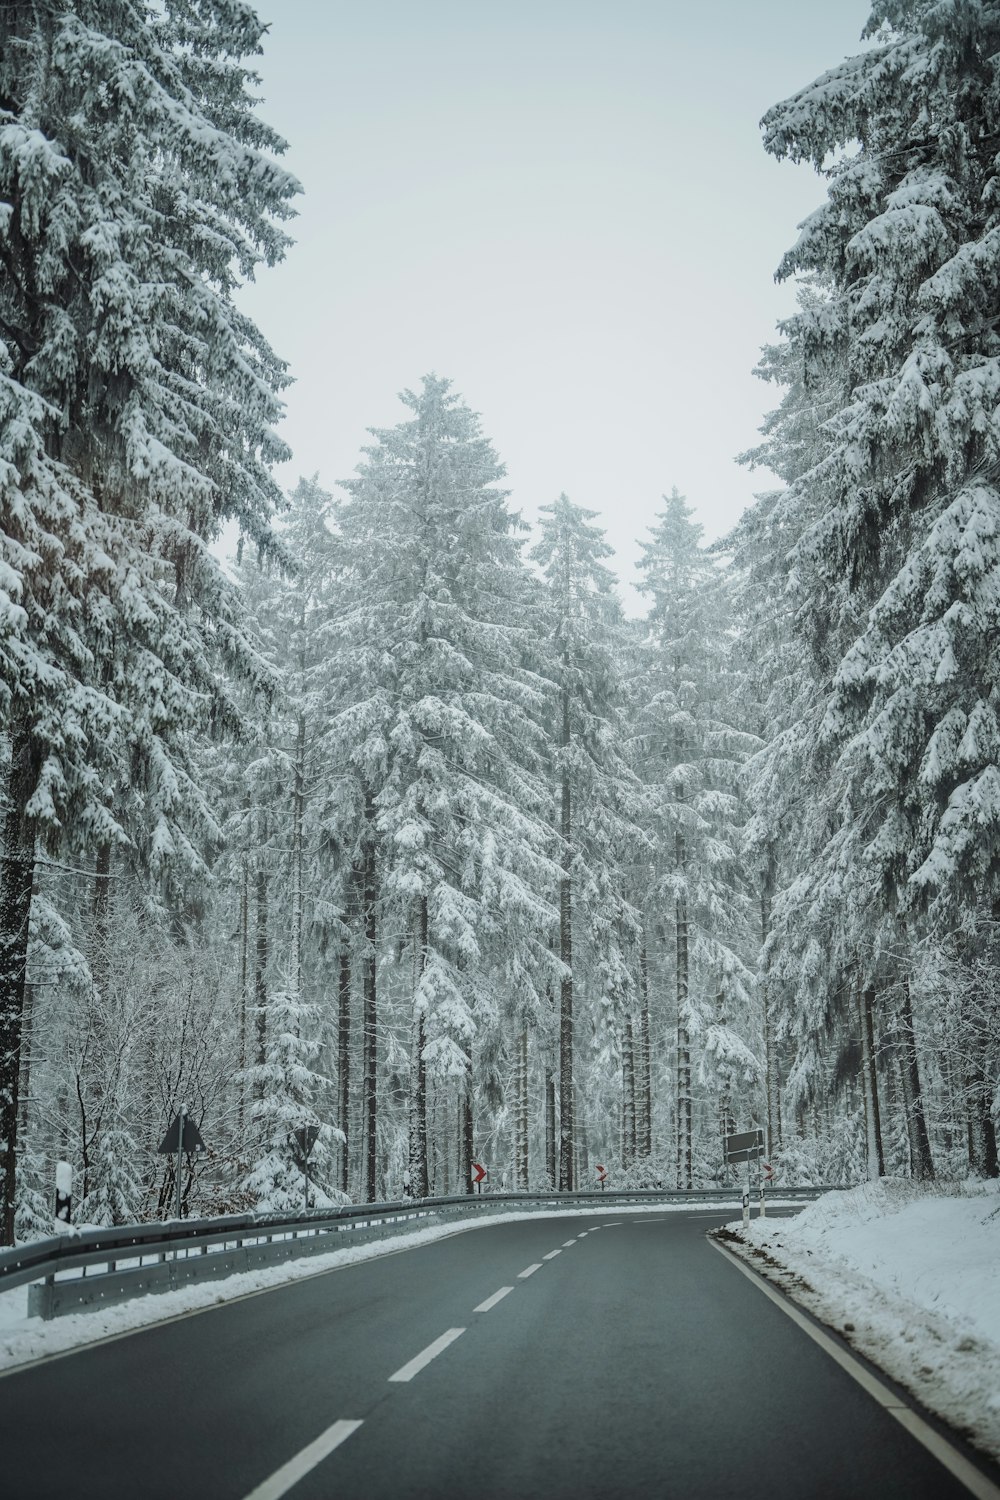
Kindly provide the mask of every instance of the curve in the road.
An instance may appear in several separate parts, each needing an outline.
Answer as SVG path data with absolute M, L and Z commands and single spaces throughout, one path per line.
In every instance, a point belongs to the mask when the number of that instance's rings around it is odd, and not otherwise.
M 19 1372 L 3 1380 L 0 1447 L 4 1494 L 18 1500 L 72 1496 L 105 1500 L 281 1500 L 412 1500 L 475 1496 L 490 1500 L 603 1500 L 642 1495 L 689 1500 L 734 1494 L 745 1500 L 952 1500 L 970 1491 L 810 1336 L 706 1243 L 704 1217 L 675 1215 L 497 1223 L 313 1278 Z

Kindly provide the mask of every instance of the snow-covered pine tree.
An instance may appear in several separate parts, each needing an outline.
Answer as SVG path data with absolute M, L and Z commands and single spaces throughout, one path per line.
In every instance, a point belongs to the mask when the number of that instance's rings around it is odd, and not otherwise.
M 827 350 L 822 361 L 806 359 L 803 319 L 823 318 L 830 297 L 815 282 L 800 289 L 801 314 L 783 324 L 784 343 L 766 349 L 758 373 L 787 387 L 780 405 L 764 423 L 765 442 L 744 461 L 766 465 L 786 482 L 787 489 L 759 496 L 731 538 L 737 569 L 738 655 L 746 675 L 742 709 L 765 742 L 745 768 L 748 817 L 743 837 L 748 866 L 758 873 L 761 949 L 757 982 L 763 1011 L 769 1140 L 780 1169 L 781 1111 L 793 1116 L 800 1136 L 820 1132 L 806 1148 L 820 1174 L 841 1149 L 829 1147 L 824 1110 L 847 1110 L 844 1142 L 857 1124 L 859 1153 L 864 1102 L 871 1174 L 880 1171 L 878 1079 L 881 994 L 891 992 L 902 956 L 874 898 L 872 873 L 863 856 L 864 801 L 823 730 L 829 693 L 841 656 L 856 634 L 863 612 L 846 579 L 825 589 L 807 541 L 823 511 L 826 495 L 810 477 L 821 472 L 828 441 L 825 423 L 845 398 L 843 354 Z M 793 1147 L 796 1170 L 802 1170 L 804 1144 Z M 779 1062 L 785 1086 L 782 1099 L 776 1089 Z M 870 1020 L 874 1046 L 863 1045 Z
M 703 1068 L 715 1083 L 717 1134 L 731 1130 L 743 1096 L 751 1094 L 750 1112 L 757 1113 L 757 1086 L 762 1074 L 759 1041 L 751 1014 L 747 896 L 738 857 L 741 815 L 738 792 L 739 767 L 756 741 L 729 721 L 728 606 L 720 565 L 701 548 L 701 531 L 683 497 L 674 488 L 643 547 L 640 588 L 649 596 L 641 720 L 648 814 L 660 861 L 655 890 L 672 912 L 676 998 L 676 1185 L 686 1189 L 694 1183 L 695 1114 L 692 1075 L 693 1045 L 699 1042 Z M 716 1147 L 709 1133 L 705 1143 L 709 1159 L 721 1160 L 721 1139 Z
M 298 184 L 275 161 L 284 143 L 253 114 L 253 74 L 241 60 L 259 50 L 263 27 L 249 6 L 232 0 L 166 0 L 156 7 L 54 3 L 9 5 L 0 10 L 0 457 L 0 698 L 10 734 L 0 896 L 0 1238 L 11 1239 L 16 1164 L 18 1055 L 35 844 L 73 841 L 89 853 L 139 837 L 155 874 L 173 856 L 199 862 L 184 823 L 212 821 L 186 766 L 182 742 L 186 729 L 232 726 L 239 714 L 218 665 L 222 660 L 245 676 L 265 675 L 248 641 L 236 596 L 208 548 L 226 519 L 265 546 L 270 513 L 279 499 L 268 465 L 285 451 L 273 435 L 284 368 L 232 298 L 239 281 L 280 258 L 288 241 L 281 227 Z M 116 799 L 125 767 L 134 817 L 128 829 Z
M 395 428 L 378 430 L 338 512 L 337 652 L 330 669 L 338 704 L 329 739 L 340 763 L 356 777 L 356 809 L 366 884 L 397 932 L 404 933 L 412 967 L 409 1164 L 413 1193 L 427 1193 L 427 1072 L 457 1082 L 467 1150 L 471 1143 L 474 1046 L 487 993 L 516 992 L 522 1004 L 537 1007 L 548 957 L 544 939 L 555 912 L 540 893 L 550 877 L 540 723 L 546 683 L 530 669 L 532 588 L 520 555 L 519 522 L 507 507 L 501 467 L 477 420 L 442 378 L 427 376 L 418 391 L 402 393 L 411 416 Z
M 1000 389 L 1000 338 L 995 325 L 1000 201 L 996 164 L 1000 19 L 993 7 L 938 0 L 891 0 L 875 6 L 867 31 L 874 45 L 769 112 L 764 121 L 766 147 L 775 155 L 811 161 L 829 177 L 828 201 L 808 220 L 782 271 L 817 273 L 833 291 L 820 315 L 803 314 L 800 326 L 807 362 L 818 368 L 834 347 L 847 369 L 845 397 L 828 426 L 828 452 L 802 483 L 823 493 L 822 514 L 801 544 L 819 579 L 812 619 L 823 620 L 846 578 L 863 613 L 856 636 L 838 663 L 823 729 L 868 814 L 862 843 L 886 905 L 948 923 L 997 901 L 1000 872 L 1000 736 L 995 652 L 1000 496 L 995 476 L 1000 450 L 994 413 Z M 998 1172 L 995 1118 L 982 1110 L 973 1123 L 985 1171 Z
M 259 985 L 254 1008 L 258 1040 L 255 1063 L 246 1076 L 256 1100 L 251 1114 L 261 1138 L 247 1141 L 250 1162 L 245 1187 L 273 1205 L 287 1193 L 281 1182 L 298 1180 L 294 1130 L 318 1122 L 322 1129 L 311 1164 L 319 1181 L 332 1184 L 334 1169 L 326 1154 L 343 1142 L 344 1124 L 329 1118 L 335 1090 L 320 1079 L 319 1061 L 333 1034 L 331 946 L 340 953 L 342 929 L 341 913 L 352 883 L 351 861 L 342 857 L 340 774 L 323 741 L 335 705 L 330 694 L 334 537 L 328 524 L 334 500 L 315 480 L 299 480 L 278 531 L 291 571 L 264 557 L 243 564 L 240 575 L 247 607 L 256 623 L 263 649 L 283 686 L 267 718 L 259 718 L 230 822 L 235 825 L 234 854 L 249 841 L 258 876 L 266 881 L 271 894 L 259 919 L 267 924 L 267 982 Z M 259 836 L 266 822 L 269 838 Z
M 642 839 L 638 824 L 638 779 L 622 752 L 624 733 L 622 670 L 624 651 L 622 616 L 612 574 L 603 560 L 612 553 L 595 521 L 596 513 L 574 503 L 563 493 L 553 505 L 542 507 L 538 539 L 530 555 L 541 567 L 547 586 L 547 639 L 551 674 L 557 689 L 549 730 L 561 867 L 559 886 L 559 1072 L 558 1187 L 570 1191 L 576 1186 L 577 1123 L 575 1118 L 578 1015 L 584 976 L 591 982 L 598 1015 L 616 1028 L 625 1011 L 634 1004 L 639 933 L 638 913 L 627 898 L 627 875 Z
M 846 584 L 817 628 L 807 629 L 817 591 L 811 559 L 797 546 L 818 517 L 822 495 L 798 482 L 819 463 L 825 451 L 824 422 L 836 410 L 844 389 L 842 361 L 831 355 L 822 367 L 807 370 L 798 318 L 783 323 L 784 342 L 764 349 L 757 375 L 786 389 L 780 403 L 764 422 L 764 442 L 742 458 L 753 467 L 767 466 L 786 486 L 758 496 L 726 543 L 734 563 L 735 653 L 739 677 L 739 713 L 743 724 L 761 737 L 762 745 L 748 760 L 742 778 L 748 812 L 741 839 L 748 878 L 756 885 L 760 946 L 757 985 L 763 1027 L 768 1150 L 779 1166 L 785 1109 L 802 1125 L 806 1104 L 829 1089 L 838 1066 L 825 1063 L 829 1033 L 839 1028 L 838 1007 L 845 1011 L 843 974 L 858 946 L 868 946 L 868 936 L 843 921 L 846 912 L 862 909 L 832 883 L 820 894 L 823 854 L 842 817 L 832 758 L 820 735 L 827 694 L 842 647 L 857 624 Z M 826 300 L 820 286 L 802 287 L 799 304 L 805 314 L 821 318 Z M 791 1077 L 794 1088 L 785 1093 L 781 1083 Z

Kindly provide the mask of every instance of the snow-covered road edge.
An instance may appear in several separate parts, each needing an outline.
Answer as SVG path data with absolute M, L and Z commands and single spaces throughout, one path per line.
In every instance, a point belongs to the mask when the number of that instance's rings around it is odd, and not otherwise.
M 264 1291 L 364 1261 L 375 1259 L 460 1233 L 504 1223 L 566 1217 L 593 1217 L 601 1213 L 600 1206 L 587 1208 L 493 1214 L 462 1223 L 453 1222 L 427 1227 L 375 1242 L 291 1261 L 214 1281 L 201 1281 L 167 1292 L 144 1295 L 122 1305 L 69 1314 L 47 1323 L 27 1316 L 27 1287 L 0 1294 L 0 1374 L 30 1363 Z M 711 1212 L 719 1206 L 707 1201 L 678 1204 L 646 1204 L 608 1207 L 607 1216 L 617 1218 L 625 1214 L 688 1212 Z M 776 1197 L 773 1206 L 781 1206 Z
M 922 1405 L 995 1462 L 1000 1462 L 1000 1348 L 970 1326 L 941 1315 L 880 1286 L 841 1259 L 783 1241 L 780 1224 L 761 1226 L 755 1221 L 747 1232 L 740 1220 L 712 1233 L 714 1238 L 904 1388 Z

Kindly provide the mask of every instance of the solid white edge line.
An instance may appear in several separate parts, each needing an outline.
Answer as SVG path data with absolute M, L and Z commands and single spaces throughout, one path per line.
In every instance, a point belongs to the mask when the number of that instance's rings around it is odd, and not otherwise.
M 543 1256 L 543 1261 L 549 1261 L 562 1253 L 561 1248 L 557 1248 Z
M 929 1424 L 900 1397 L 869 1372 L 854 1356 L 798 1309 L 790 1299 L 771 1286 L 768 1281 L 725 1246 L 713 1239 L 709 1242 L 811 1338 L 885 1410 L 891 1415 L 978 1500 L 1000 1500 L 1000 1488 Z
M 518 1279 L 526 1279 L 543 1267 L 540 1262 L 538 1263 L 534 1263 L 518 1274 Z
M 465 1332 L 465 1328 L 451 1328 L 389 1377 L 389 1382 L 408 1382 L 457 1338 Z
M 301 1479 L 350 1436 L 362 1425 L 362 1420 L 338 1420 L 316 1439 L 249 1493 L 244 1500 L 278 1500 Z
M 510 1286 L 506 1286 L 501 1288 L 491 1296 L 475 1307 L 473 1311 L 477 1313 L 483 1313 L 489 1311 L 500 1302 L 503 1298 L 515 1289 Z

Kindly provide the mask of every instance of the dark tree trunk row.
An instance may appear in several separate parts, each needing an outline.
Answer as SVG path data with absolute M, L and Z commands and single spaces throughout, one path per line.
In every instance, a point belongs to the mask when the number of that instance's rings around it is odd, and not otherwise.
M 378 1195 L 377 1102 L 377 916 L 378 884 L 376 858 L 374 801 L 371 792 L 366 788 L 364 810 L 365 821 L 362 910 L 365 939 L 363 974 L 363 1088 L 365 1151 L 365 1201 L 376 1202 Z
M 41 761 L 37 746 L 24 734 L 15 733 L 12 744 L 0 876 L 0 1241 L 13 1244 L 16 1192 L 22 1037 L 31 902 L 35 868 L 34 827 L 27 814 L 27 804 L 37 785 Z

